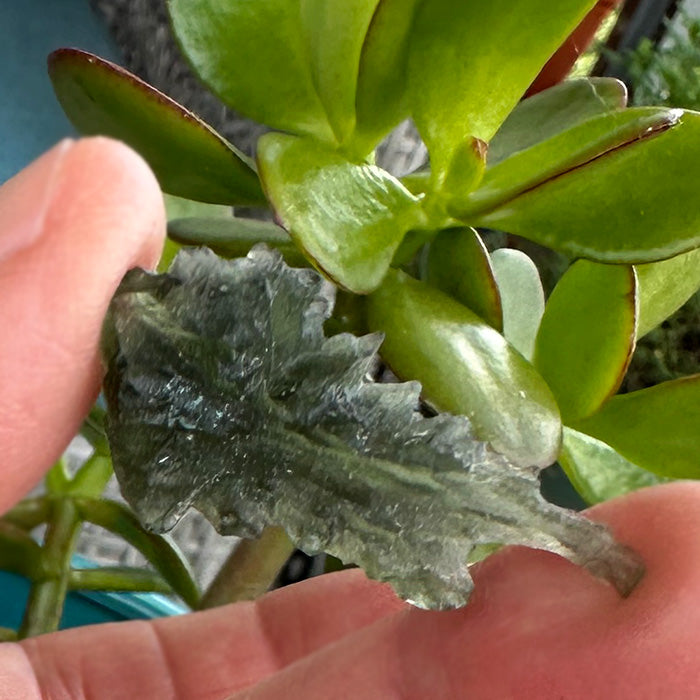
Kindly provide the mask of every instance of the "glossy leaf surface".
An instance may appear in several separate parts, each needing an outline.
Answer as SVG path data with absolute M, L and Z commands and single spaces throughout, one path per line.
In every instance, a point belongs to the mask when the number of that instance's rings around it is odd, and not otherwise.
M 657 326 L 681 307 L 700 287 L 700 248 L 660 262 L 636 266 L 639 285 L 639 309 L 638 338 Z
M 473 311 L 490 325 L 500 331 L 503 325 L 500 296 L 487 250 L 477 232 L 470 228 L 457 228 L 441 231 L 430 243 L 427 260 L 425 280 L 432 286 L 442 291 Z
M 556 397 L 565 424 L 588 416 L 600 407 L 604 401 L 616 392 L 623 379 L 634 349 L 636 334 L 636 279 L 633 267 L 602 265 L 584 260 L 579 260 L 571 266 L 560 280 L 548 300 L 536 339 L 534 362 Z
M 625 594 L 640 576 L 639 562 L 600 525 L 547 503 L 540 495 L 536 469 L 514 467 L 474 437 L 467 419 L 445 415 L 427 419 L 417 412 L 418 384 L 377 384 L 366 378 L 381 338 L 343 334 L 324 339 L 322 327 L 332 308 L 331 290 L 316 272 L 285 267 L 279 255 L 258 247 L 246 258 L 226 263 L 205 250 L 180 255 L 169 276 L 153 276 L 138 270 L 128 273 L 112 304 L 107 321 L 106 348 L 110 441 L 123 492 L 149 528 L 171 528 L 191 505 L 201 510 L 222 532 L 256 536 L 268 525 L 282 525 L 294 543 L 309 552 L 325 551 L 363 566 L 370 576 L 389 581 L 402 596 L 423 607 L 448 608 L 464 604 L 472 587 L 467 562 L 474 545 L 510 542 L 545 548 L 586 564 L 593 573 L 607 577 Z
M 368 29 L 379 0 L 346 0 L 342 2 L 329 2 L 325 0 L 300 0 L 302 20 L 310 58 L 312 78 L 338 142 L 344 142 L 355 128 L 355 105 L 360 56 Z
M 700 478 L 700 374 L 663 383 L 649 388 L 613 397 L 596 414 L 571 426 L 575 429 L 593 436 L 607 443 L 627 459 L 637 465 L 660 476 L 676 478 Z
M 195 115 L 121 67 L 85 52 L 74 49 L 59 49 L 49 57 L 49 74 L 62 107 L 76 128 L 84 134 L 102 134 L 124 141 L 136 150 L 147 160 L 165 191 L 181 197 L 220 204 L 264 204 L 265 200 L 252 162 Z
M 258 161 L 265 188 L 283 224 L 297 244 L 317 267 L 342 287 L 357 293 L 368 293 L 380 283 L 406 231 L 420 220 L 419 200 L 408 192 L 399 181 L 377 166 L 354 163 L 310 140 L 279 134 L 266 134 L 258 144 Z
M 489 144 L 488 161 L 489 166 L 493 166 L 513 154 L 531 147 L 588 119 L 625 108 L 627 100 L 627 91 L 625 85 L 617 79 L 596 77 L 569 80 L 541 92 L 520 102 L 509 115 Z
M 648 138 L 678 123 L 679 110 L 642 107 L 604 114 L 586 121 L 514 155 L 488 170 L 477 190 L 470 192 L 459 202 L 454 202 L 453 206 L 462 218 L 470 218 L 499 207 L 506 207 L 519 196 L 546 186 L 548 182 L 565 176 L 569 173 L 625 146 L 629 147 L 643 138 Z
M 532 360 L 536 336 L 545 306 L 544 294 L 538 270 L 533 261 L 523 252 L 513 249 L 502 248 L 494 251 L 491 255 L 491 263 L 495 280 L 497 284 L 501 301 L 503 320 L 503 334 L 510 344 L 528 360 Z
M 661 483 L 665 480 L 639 467 L 625 459 L 608 445 L 586 434 L 564 427 L 562 451 L 558 460 L 563 469 L 582 498 L 590 505 L 600 503 L 638 489 Z
M 637 263 L 650 262 L 680 254 L 700 245 L 700 208 L 688 204 L 697 198 L 697 181 L 700 176 L 700 113 L 683 112 L 679 123 L 666 131 L 637 140 L 607 153 L 585 165 L 549 180 L 468 223 L 488 226 L 517 234 L 570 255 L 611 263 Z
M 406 66 L 413 15 L 419 0 L 380 0 L 367 32 L 361 54 L 357 87 L 356 105 L 357 115 L 356 136 L 372 148 L 387 132 L 409 114 L 409 109 L 406 97 Z
M 452 0 L 431 0 L 420 5 L 416 13 L 411 36 L 408 63 L 408 86 L 412 115 L 430 152 L 433 170 L 440 172 L 448 168 L 453 151 L 470 135 L 488 143 L 545 63 L 594 4 L 596 0 L 561 0 L 554 11 L 550 0 L 523 0 L 515 4 L 510 0 L 456 3 Z
M 323 140 L 334 142 L 335 138 L 313 78 L 299 0 L 187 0 L 170 0 L 168 5 L 175 34 L 184 52 L 203 81 L 213 89 L 225 103 L 246 116 L 277 129 L 298 133 L 311 134 Z
M 195 246 L 206 246 L 222 257 L 230 258 L 244 256 L 256 243 L 263 243 L 280 251 L 288 263 L 297 266 L 306 266 L 306 259 L 293 242 L 285 230 L 274 223 L 249 219 L 231 217 L 225 218 L 210 218 L 189 217 L 168 222 L 168 236 L 182 245 Z
M 473 424 L 476 435 L 520 466 L 547 466 L 555 460 L 559 450 L 561 425 L 555 401 L 543 379 L 531 365 L 505 341 L 502 335 L 488 325 L 473 312 L 447 295 L 396 270 L 391 270 L 380 288 L 368 298 L 368 318 L 370 329 L 386 334 L 380 353 L 399 377 L 420 380 L 426 398 L 440 410 L 466 415 Z

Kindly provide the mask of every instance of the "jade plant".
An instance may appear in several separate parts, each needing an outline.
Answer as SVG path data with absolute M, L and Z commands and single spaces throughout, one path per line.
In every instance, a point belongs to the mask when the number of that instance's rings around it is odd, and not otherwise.
M 700 113 L 660 107 L 627 107 L 625 86 L 613 79 L 582 77 L 520 100 L 546 61 L 595 4 L 594 0 L 529 0 L 455 3 L 451 0 L 357 0 L 341 3 L 316 0 L 169 0 L 172 25 L 182 48 L 198 75 L 229 107 L 268 126 L 251 160 L 196 116 L 118 66 L 77 49 L 58 49 L 49 59 L 50 76 L 64 110 L 82 133 L 111 135 L 132 145 L 149 162 L 166 193 L 213 205 L 267 207 L 275 216 L 259 221 L 229 216 L 183 218 L 169 222 L 170 248 L 184 247 L 166 273 L 129 272 L 113 299 L 103 331 L 107 417 L 96 408 L 84 429 L 96 453 L 71 481 L 59 467 L 49 476 L 48 495 L 18 506 L 1 523 L 22 542 L 15 551 L 33 551 L 37 570 L 24 566 L 39 591 L 46 559 L 26 533 L 48 519 L 47 548 L 56 532 L 55 502 L 70 503 L 73 529 L 84 518 L 126 535 L 155 565 L 159 574 L 116 571 L 74 572 L 65 556 L 55 570 L 63 588 L 45 597 L 55 609 L 62 589 L 94 580 L 116 588 L 171 588 L 194 607 L 262 592 L 293 544 L 311 553 L 325 551 L 392 584 L 399 595 L 425 608 L 448 608 L 466 604 L 472 586 L 468 565 L 504 544 L 522 544 L 558 552 L 628 593 L 642 573 L 640 561 L 598 524 L 544 501 L 539 490 L 539 471 L 558 461 L 585 501 L 592 503 L 665 479 L 698 477 L 700 378 L 692 377 L 617 396 L 638 338 L 663 321 L 700 286 L 700 208 L 697 197 L 700 156 Z M 223 533 L 247 537 L 202 598 L 164 533 L 194 506 Z M 405 118 L 412 118 L 430 153 L 430 167 L 399 177 L 377 165 L 374 151 L 386 135 Z M 571 263 L 546 301 L 536 264 L 515 246 L 489 251 L 483 241 L 486 230 L 499 230 L 563 253 Z M 99 498 L 111 462 L 132 510 Z M 390 367 L 400 383 L 375 382 L 378 363 Z M 57 551 L 70 554 L 70 537 Z

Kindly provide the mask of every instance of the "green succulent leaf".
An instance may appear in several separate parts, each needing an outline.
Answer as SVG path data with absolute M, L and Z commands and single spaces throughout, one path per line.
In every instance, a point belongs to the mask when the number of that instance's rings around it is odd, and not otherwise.
M 585 164 L 552 178 L 508 201 L 489 212 L 465 219 L 468 223 L 496 228 L 520 235 L 570 255 L 610 263 L 647 263 L 674 256 L 700 246 L 700 209 L 687 205 L 697 197 L 697 180 L 700 175 L 700 114 L 685 111 L 675 121 L 669 120 L 668 128 L 655 130 L 605 153 Z
M 194 246 L 206 246 L 222 257 L 229 258 L 245 256 L 256 243 L 263 243 L 280 251 L 289 264 L 297 266 L 305 266 L 308 262 L 284 229 L 273 223 L 251 219 L 229 217 L 225 219 L 221 218 L 210 218 L 188 217 L 168 222 L 168 236 L 181 245 Z
M 128 508 L 120 503 L 103 499 L 77 498 L 75 502 L 80 518 L 118 535 L 138 550 L 152 564 L 174 591 L 192 608 L 196 608 L 200 598 L 200 594 L 190 572 L 187 562 L 175 544 L 165 537 L 147 531 Z M 149 498 L 149 494 L 143 494 L 145 498 Z
M 265 200 L 253 163 L 209 126 L 183 107 L 121 67 L 86 52 L 75 49 L 60 49 L 49 56 L 49 72 L 58 100 L 71 121 L 81 133 L 106 135 L 124 141 L 140 153 L 150 165 L 164 190 L 174 195 L 204 202 L 223 204 L 264 204 Z
M 613 397 L 595 414 L 570 426 L 608 444 L 622 456 L 636 465 L 662 477 L 700 479 L 700 430 L 700 374 L 662 383 L 649 388 Z
M 604 114 L 590 119 L 522 151 L 518 152 L 487 171 L 477 191 L 463 191 L 461 201 L 456 199 L 451 202 L 452 213 L 462 219 L 479 219 L 496 209 L 510 206 L 517 202 L 518 197 L 547 186 L 550 181 L 564 177 L 571 172 L 621 148 L 627 147 L 671 127 L 678 122 L 678 110 L 642 107 Z
M 355 128 L 356 94 L 360 57 L 367 32 L 379 0 L 353 0 L 342 2 L 329 2 L 325 0 L 300 0 L 302 21 L 309 50 L 312 78 L 338 142 L 343 143 Z
M 357 293 L 368 293 L 380 284 L 405 233 L 421 221 L 422 213 L 418 200 L 399 181 L 377 166 L 364 163 L 355 163 L 313 141 L 280 134 L 267 134 L 261 138 L 258 147 L 258 161 L 265 188 L 283 224 L 297 244 L 317 267 L 342 287 Z
M 452 0 L 432 0 L 418 6 L 412 29 L 408 61 L 408 93 L 413 117 L 430 153 L 433 170 L 439 173 L 448 170 L 454 151 L 470 136 L 489 142 L 545 63 L 595 3 L 595 0 L 560 0 L 554 9 L 550 0 L 522 0 L 515 4 L 510 0 L 456 3 Z
M 520 102 L 509 115 L 489 144 L 488 165 L 493 166 L 517 152 L 525 150 L 591 118 L 623 109 L 627 102 L 627 89 L 621 81 L 613 78 L 593 77 L 565 81 Z
M 406 96 L 406 66 L 411 28 L 416 7 L 420 0 L 379 0 L 365 38 L 360 59 L 356 99 L 356 139 L 364 141 L 370 148 L 377 144 L 386 133 L 410 113 Z
M 503 325 L 501 300 L 488 252 L 483 242 L 475 230 L 470 228 L 453 228 L 439 232 L 430 243 L 426 262 L 425 279 L 430 285 L 442 291 L 473 311 L 491 326 L 500 331 Z
M 639 562 L 601 526 L 546 502 L 540 495 L 536 469 L 515 467 L 474 437 L 467 419 L 445 415 L 427 419 L 417 412 L 419 384 L 375 384 L 366 378 L 381 338 L 343 334 L 325 339 L 321 326 L 333 307 L 330 287 L 312 270 L 287 268 L 278 254 L 258 247 L 247 258 L 226 262 L 206 250 L 181 253 L 168 276 L 153 276 L 138 270 L 129 272 L 111 304 L 105 329 L 106 392 L 109 408 L 108 430 L 116 467 L 124 494 L 149 529 L 171 528 L 191 505 L 201 510 L 221 532 L 255 537 L 268 525 L 283 526 L 294 543 L 309 552 L 325 551 L 363 566 L 369 575 L 390 582 L 400 595 L 426 608 L 449 608 L 464 604 L 472 587 L 467 563 L 471 549 L 480 544 L 521 543 L 558 552 L 612 581 L 622 593 L 629 591 L 641 573 Z
M 638 339 L 657 326 L 681 307 L 700 287 L 700 248 L 660 262 L 636 266 L 639 286 L 639 317 L 637 333 Z
M 589 505 L 600 503 L 638 489 L 662 483 L 666 480 L 628 461 L 607 444 L 590 436 L 564 426 L 562 451 L 558 460 L 577 491 Z
M 168 5 L 175 34 L 185 54 L 201 78 L 227 104 L 246 116 L 277 129 L 314 136 L 324 141 L 336 142 L 324 105 L 318 93 L 311 65 L 302 16 L 301 1 L 283 0 L 169 0 Z
M 368 297 L 367 307 L 369 328 L 386 334 L 381 354 L 399 377 L 420 380 L 425 398 L 440 410 L 468 416 L 477 437 L 488 442 L 500 453 L 519 466 L 546 466 L 555 461 L 560 445 L 561 424 L 555 400 L 540 374 L 492 328 L 472 311 L 437 289 L 413 279 L 399 271 L 391 270 L 378 290 Z
M 518 250 L 503 248 L 494 251 L 491 255 L 491 263 L 501 302 L 503 318 L 503 334 L 507 341 L 527 359 L 531 361 L 534 353 L 535 340 L 545 307 L 544 292 L 537 267 L 530 257 Z
M 628 266 L 602 265 L 580 259 L 568 269 L 553 291 L 546 305 L 535 344 L 534 363 L 552 390 L 558 402 L 563 422 L 568 425 L 593 413 L 619 388 L 634 350 L 636 334 L 636 277 L 633 268 Z

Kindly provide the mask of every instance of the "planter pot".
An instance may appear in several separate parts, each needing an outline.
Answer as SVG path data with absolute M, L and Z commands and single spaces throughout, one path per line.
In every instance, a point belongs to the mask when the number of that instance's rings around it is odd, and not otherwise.
M 138 619 L 149 619 L 186 613 L 187 609 L 164 595 L 148 593 L 121 593 L 82 591 L 68 593 L 61 623 L 61 629 L 101 623 Z M 15 574 L 0 571 L 0 627 L 17 629 L 20 625 L 30 587 L 29 581 Z M 81 567 L 89 567 L 91 563 L 80 557 L 75 557 L 74 562 Z

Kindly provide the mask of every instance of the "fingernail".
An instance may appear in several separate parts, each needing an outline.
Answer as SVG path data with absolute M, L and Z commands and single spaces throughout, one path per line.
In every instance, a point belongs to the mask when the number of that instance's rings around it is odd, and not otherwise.
M 62 163 L 75 142 L 66 138 L 0 187 L 0 264 L 23 249 L 32 245 L 41 237 L 47 212 L 51 204 L 54 190 L 59 179 Z

